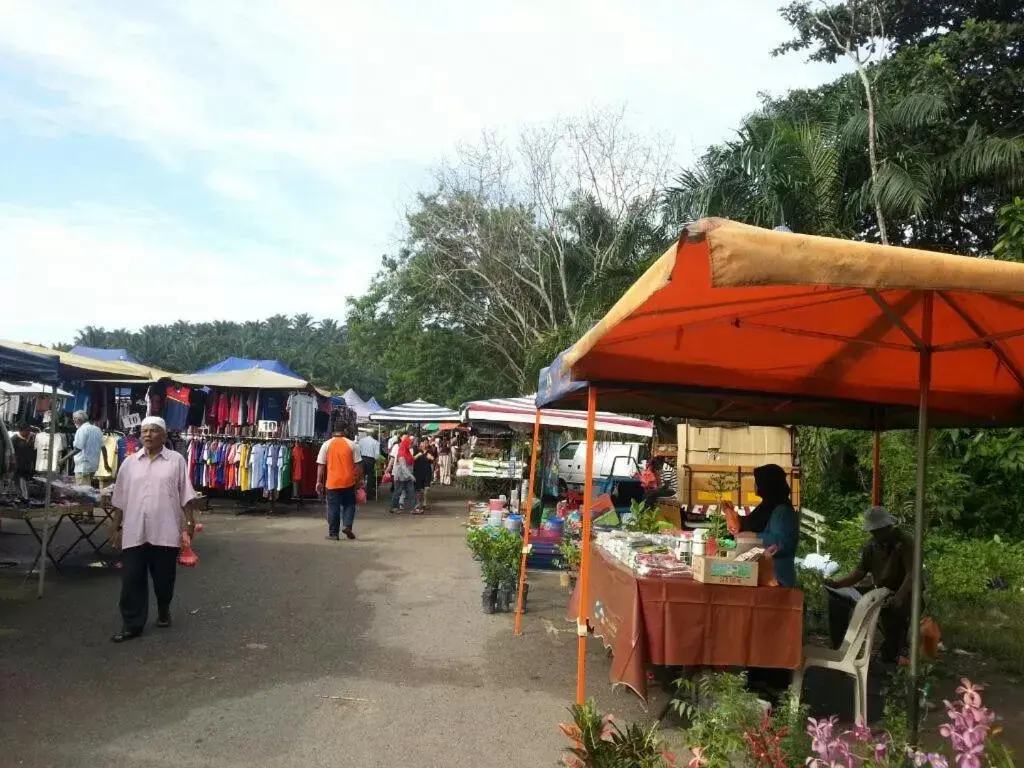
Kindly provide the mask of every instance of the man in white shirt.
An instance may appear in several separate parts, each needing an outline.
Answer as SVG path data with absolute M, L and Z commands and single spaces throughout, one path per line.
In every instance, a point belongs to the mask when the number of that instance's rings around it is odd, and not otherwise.
M 358 445 L 362 463 L 366 490 L 368 499 L 376 499 L 377 489 L 377 482 L 375 470 L 377 460 L 381 453 L 379 441 L 369 432 L 363 432 L 358 441 Z
M 110 638 L 117 644 L 141 636 L 148 618 L 149 596 L 148 580 L 152 579 L 158 612 L 157 627 L 171 627 L 170 605 L 173 597 L 178 554 L 184 529 L 190 538 L 194 535 L 196 522 L 194 510 L 196 494 L 189 479 L 185 458 L 166 447 L 166 424 L 162 418 L 150 416 L 143 420 L 141 426 L 142 450 L 126 458 L 116 480 L 111 501 L 115 529 L 111 536 L 111 545 L 122 548 L 120 612 L 122 617 L 122 629 Z
M 74 457 L 74 473 L 76 483 L 80 485 L 91 485 L 94 476 L 99 468 L 103 452 L 103 433 L 99 428 L 89 422 L 88 414 L 82 409 L 73 413 L 73 422 L 77 429 L 74 437 L 73 448 L 65 458 Z

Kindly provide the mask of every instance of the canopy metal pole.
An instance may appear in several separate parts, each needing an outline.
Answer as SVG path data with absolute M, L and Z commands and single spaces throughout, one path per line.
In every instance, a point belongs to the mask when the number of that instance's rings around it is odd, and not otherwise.
M 918 744 L 919 704 L 920 636 L 923 565 L 924 510 L 927 473 L 929 391 L 932 371 L 932 354 L 933 292 L 927 291 L 923 295 L 922 338 L 923 344 L 920 353 L 920 377 L 916 483 L 911 611 L 909 632 L 910 642 L 910 683 L 909 699 L 907 703 L 910 744 Z
M 523 541 L 518 586 L 516 613 L 514 625 L 514 635 L 520 634 L 526 576 L 527 560 L 531 549 L 530 542 L 532 519 L 533 494 L 538 458 L 541 417 L 541 410 L 537 408 L 535 418 L 529 477 L 529 483 L 526 496 L 526 510 L 524 518 Z
M 873 506 L 877 506 L 881 504 L 881 486 L 880 463 L 880 451 L 881 431 L 876 428 L 873 435 L 872 474 L 871 502 Z
M 45 490 L 44 503 L 43 533 L 40 548 L 38 569 L 39 573 L 37 588 L 37 597 L 42 598 L 44 591 L 44 585 L 50 530 L 49 522 L 52 493 L 52 484 L 54 476 L 54 457 L 55 434 L 57 415 L 56 407 L 57 397 L 57 385 L 53 384 L 53 394 L 50 405 L 50 419 L 48 439 L 48 456 L 47 477 Z
M 581 538 L 581 561 L 578 588 L 578 607 L 577 624 L 578 646 L 577 681 L 576 702 L 583 705 L 585 699 L 586 679 L 586 643 L 588 635 L 589 589 L 589 575 L 591 556 L 591 523 L 593 496 L 593 481 L 596 409 L 596 390 L 592 385 L 587 392 L 587 420 L 584 501 Z

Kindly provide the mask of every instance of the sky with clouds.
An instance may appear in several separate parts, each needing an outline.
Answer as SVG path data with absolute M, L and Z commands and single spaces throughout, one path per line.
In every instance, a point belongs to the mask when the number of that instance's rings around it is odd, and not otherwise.
M 671 137 L 679 164 L 726 135 L 758 104 L 757 93 L 817 85 L 839 71 L 795 56 L 772 58 L 768 52 L 789 33 L 772 0 L 491 0 L 380 0 L 371 3 L 327 0 L 0 0 L 0 268 L 6 303 L 0 337 L 46 343 L 69 341 L 85 325 L 132 328 L 178 320 L 243 320 L 301 312 L 342 319 L 346 296 L 359 295 L 401 234 L 402 213 L 417 190 L 430 186 L 430 168 L 485 130 L 508 131 L 595 108 L 624 107 L 633 127 Z

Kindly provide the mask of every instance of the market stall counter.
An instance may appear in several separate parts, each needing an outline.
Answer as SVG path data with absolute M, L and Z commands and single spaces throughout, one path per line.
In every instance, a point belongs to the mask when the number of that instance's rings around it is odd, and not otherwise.
M 687 576 L 640 576 L 595 543 L 591 545 L 592 567 L 588 592 L 590 627 L 612 652 L 610 676 L 613 685 L 626 685 L 646 701 L 646 666 L 723 666 L 797 669 L 801 662 L 803 638 L 803 594 L 801 590 L 776 587 L 743 587 L 700 583 Z M 577 617 L 580 586 L 578 582 L 565 617 L 574 623 Z

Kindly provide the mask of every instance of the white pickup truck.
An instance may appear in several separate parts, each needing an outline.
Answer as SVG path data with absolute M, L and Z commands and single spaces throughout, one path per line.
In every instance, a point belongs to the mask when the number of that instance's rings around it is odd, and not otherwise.
M 621 477 L 631 477 L 639 471 L 640 463 L 647 459 L 648 449 L 647 443 L 617 443 L 597 442 L 594 447 L 594 480 L 610 476 Z M 559 449 L 558 467 L 559 485 L 572 490 L 582 489 L 585 479 L 586 441 L 573 441 L 565 444 Z

